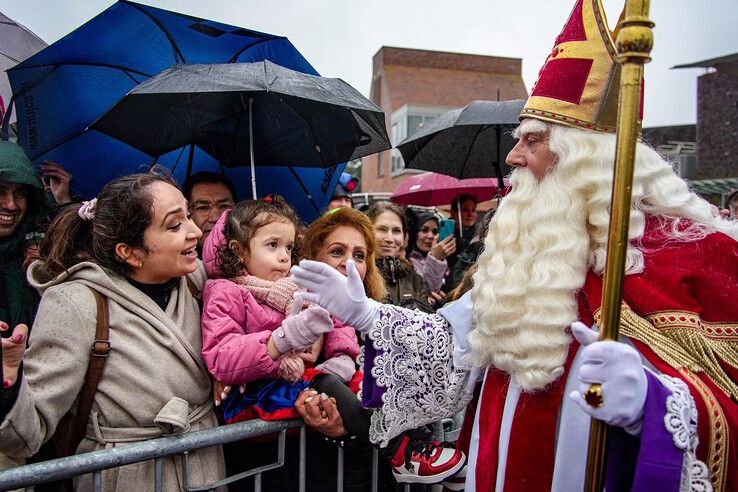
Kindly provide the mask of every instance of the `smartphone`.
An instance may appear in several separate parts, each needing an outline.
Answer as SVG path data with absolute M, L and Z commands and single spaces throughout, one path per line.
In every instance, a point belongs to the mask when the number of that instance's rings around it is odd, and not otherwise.
M 455 228 L 455 222 L 451 219 L 441 219 L 439 222 L 439 242 L 450 236 L 453 236 Z

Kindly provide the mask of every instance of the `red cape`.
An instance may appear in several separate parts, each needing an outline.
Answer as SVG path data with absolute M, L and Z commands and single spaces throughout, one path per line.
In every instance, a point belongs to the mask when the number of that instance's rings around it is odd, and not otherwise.
M 736 344 L 734 352 L 738 358 L 738 242 L 721 233 L 714 233 L 699 241 L 679 242 L 667 240 L 660 220 L 649 217 L 639 247 L 644 253 L 644 272 L 626 277 L 624 287 L 624 302 L 638 315 L 660 330 L 682 329 L 729 344 Z M 635 346 L 652 365 L 665 374 L 682 379 L 689 387 L 698 409 L 698 428 L 700 440 L 697 457 L 707 464 L 714 490 L 738 490 L 738 404 L 703 372 L 695 373 L 686 368 L 676 368 L 669 365 L 644 342 L 632 338 Z M 571 347 L 564 376 L 542 391 L 531 394 L 522 394 L 512 425 L 505 478 L 505 490 L 550 490 L 554 466 L 556 424 L 569 366 L 578 347 L 575 341 Z M 480 444 L 478 451 L 476 481 L 478 490 L 494 490 L 499 432 L 509 376 L 490 367 L 487 376 L 479 419 Z M 580 320 L 591 325 L 601 304 L 602 278 L 589 271 L 583 288 L 578 296 Z M 469 406 L 457 446 L 468 453 L 469 443 L 477 401 L 476 397 Z M 720 359 L 721 370 L 734 382 L 738 381 L 738 369 Z
M 721 370 L 735 384 L 738 380 L 738 368 L 734 365 L 738 355 L 738 242 L 721 233 L 713 233 L 701 240 L 690 242 L 674 242 L 666 239 L 662 220 L 649 217 L 640 247 L 644 252 L 644 271 L 639 274 L 625 276 L 623 300 L 634 313 L 647 320 L 660 332 L 680 331 L 707 343 L 720 343 L 733 352 L 733 364 L 716 355 Z M 700 442 L 696 456 L 707 464 L 714 490 L 738 490 L 738 403 L 705 372 L 694 372 L 684 367 L 673 367 L 661 357 L 648 341 L 631 338 L 636 348 L 662 373 L 682 379 L 689 387 L 698 409 L 698 426 Z M 603 279 L 590 272 L 584 285 L 580 313 L 584 322 L 592 322 L 592 314 L 600 309 Z M 671 338 L 672 345 L 680 343 Z

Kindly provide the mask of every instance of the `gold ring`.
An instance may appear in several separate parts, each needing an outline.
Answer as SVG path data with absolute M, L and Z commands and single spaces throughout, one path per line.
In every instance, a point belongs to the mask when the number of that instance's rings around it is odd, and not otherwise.
M 594 408 L 599 408 L 603 405 L 604 400 L 602 392 L 601 384 L 597 383 L 592 383 L 589 387 L 582 395 L 584 399 L 588 405 Z

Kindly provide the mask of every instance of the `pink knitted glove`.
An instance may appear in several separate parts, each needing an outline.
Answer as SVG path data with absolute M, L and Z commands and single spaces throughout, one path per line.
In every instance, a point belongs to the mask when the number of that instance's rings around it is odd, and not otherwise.
M 342 355 L 331 358 L 316 367 L 316 369 L 322 372 L 332 374 L 338 377 L 344 382 L 349 382 L 356 372 L 356 365 L 353 359 L 349 355 Z
M 304 372 L 305 368 L 303 360 L 295 353 L 290 353 L 282 356 L 280 360 L 280 364 L 278 372 L 278 376 L 291 382 L 295 382 L 299 380 Z
M 271 339 L 277 349 L 281 354 L 310 347 L 321 335 L 330 331 L 333 329 L 333 323 L 328 312 L 324 309 L 317 306 L 311 306 L 299 313 L 287 317 L 279 328 L 272 332 Z
M 289 277 L 282 278 L 276 281 L 270 281 L 259 278 L 253 275 L 237 277 L 236 282 L 247 287 L 257 301 L 266 304 L 279 311 L 289 315 L 292 309 L 294 292 L 299 288 Z

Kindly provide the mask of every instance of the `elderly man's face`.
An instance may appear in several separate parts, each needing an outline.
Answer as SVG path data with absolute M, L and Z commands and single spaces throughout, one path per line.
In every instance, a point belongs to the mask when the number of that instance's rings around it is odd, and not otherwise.
M 13 234 L 17 228 L 27 215 L 28 205 L 27 195 L 28 191 L 26 186 L 21 184 L 6 182 L 0 182 L 0 237 L 7 237 Z
M 512 167 L 521 168 L 525 168 L 535 176 L 538 181 L 542 180 L 550 169 L 557 163 L 557 157 L 551 150 L 549 146 L 549 140 L 550 130 L 541 122 L 535 120 L 525 119 L 515 133 L 515 136 L 519 139 L 515 147 L 511 150 L 506 159 L 506 163 Z
M 199 241 L 200 245 L 203 243 L 224 210 L 234 207 L 234 198 L 227 186 L 221 183 L 198 183 L 193 186 L 189 198 L 189 209 L 192 215 L 192 219 L 203 234 Z

